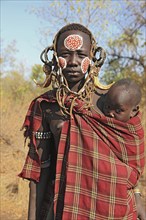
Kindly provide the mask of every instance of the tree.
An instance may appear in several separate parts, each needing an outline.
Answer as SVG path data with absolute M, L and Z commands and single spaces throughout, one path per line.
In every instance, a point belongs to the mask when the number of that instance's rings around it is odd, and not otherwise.
M 108 66 L 109 76 L 106 74 L 104 78 L 107 82 L 108 81 L 121 77 L 125 77 L 129 76 L 134 78 L 137 77 L 141 77 L 145 75 L 146 66 L 145 65 L 145 30 L 146 18 L 144 13 L 146 4 L 142 1 L 140 1 L 137 5 L 133 2 L 127 2 L 127 7 L 126 5 L 125 11 L 129 11 L 126 13 L 125 18 L 128 22 L 118 24 L 121 26 L 122 30 L 121 34 L 116 37 L 117 38 L 111 39 L 110 39 L 108 43 L 109 47 L 108 52 Z
M 121 34 L 115 38 L 108 41 L 108 64 L 106 67 L 105 72 L 102 79 L 105 82 L 110 83 L 111 81 L 115 81 L 122 78 L 129 77 L 135 80 L 140 86 L 143 94 L 142 101 L 142 106 L 144 106 L 146 102 L 146 96 L 145 98 L 146 88 L 146 61 L 145 57 L 146 45 L 145 27 L 146 21 L 145 11 L 146 7 L 146 1 L 139 1 L 136 5 L 134 1 L 125 1 L 126 5 L 125 12 L 126 12 L 125 17 L 126 22 L 121 23 L 117 21 L 121 27 Z
M 1 47 L 0 63 L 1 67 L 1 76 L 3 76 L 11 69 L 15 69 L 16 67 L 16 62 L 15 55 L 18 51 L 16 47 L 16 41 L 13 41 L 10 43 L 5 47 Z M 2 44 L 1 44 L 2 46 L 4 45 Z
M 115 12 L 109 9 L 112 8 L 112 0 L 97 0 L 99 1 L 93 0 L 89 0 L 85 1 L 81 0 L 59 0 L 57 1 L 44 1 L 41 6 L 37 7 L 36 5 L 31 9 L 31 13 L 33 13 L 37 15 L 42 21 L 42 22 L 46 23 L 46 30 L 42 29 L 43 39 L 45 35 L 46 37 L 45 46 L 48 41 L 48 37 L 52 36 L 52 41 L 53 39 L 55 34 L 62 26 L 71 22 L 75 22 L 84 24 L 87 27 L 92 30 L 93 33 L 99 38 L 104 39 L 102 35 L 98 33 L 102 33 L 107 28 L 108 22 L 107 12 L 114 13 Z M 116 3 L 115 1 L 115 4 L 119 4 L 118 2 Z
M 42 69 L 42 66 L 38 64 L 35 64 L 32 68 L 31 72 L 32 72 L 30 77 L 33 81 L 35 78 L 35 80 L 39 82 L 39 81 L 43 81 L 44 73 Z
M 106 49 L 107 55 L 107 59 L 100 73 L 100 77 L 103 82 L 109 83 L 117 80 L 124 77 L 129 77 L 135 79 L 140 85 L 144 94 L 146 88 L 145 79 L 146 81 L 145 52 L 145 29 L 146 19 L 145 14 L 146 2 L 142 0 L 141 1 L 135 0 L 125 0 L 121 1 L 103 0 L 96 1 L 92 0 L 85 1 L 79 0 L 74 1 L 70 0 L 66 0 L 62 1 L 45 1 L 41 7 L 37 8 L 38 7 L 33 8 L 32 12 L 38 16 L 45 22 L 47 22 L 47 32 L 45 32 L 47 38 L 48 38 L 48 34 L 54 37 L 54 33 L 62 26 L 70 22 L 76 22 L 81 23 L 90 29 L 96 38 L 100 46 Z M 46 42 L 45 46 L 49 44 Z
M 12 101 L 14 103 L 19 102 L 23 103 L 26 99 L 26 97 L 29 97 L 33 91 L 32 83 L 24 78 L 23 74 L 19 73 L 18 71 L 14 70 L 15 71 L 10 71 L 6 76 L 1 79 L 1 87 L 2 99 L 4 100 L 5 98 Z
M 141 68 L 144 68 L 144 61 L 143 52 L 144 54 L 145 26 L 146 21 L 145 14 L 145 8 L 146 4 L 145 1 L 139 1 L 125 0 L 121 1 L 101 0 L 97 1 L 93 0 L 84 1 L 74 0 L 66 0 L 62 1 L 45 1 L 41 7 L 37 8 L 38 7 L 33 8 L 32 12 L 38 16 L 45 22 L 47 22 L 47 29 L 54 37 L 54 33 L 62 26 L 70 22 L 77 22 L 82 23 L 93 32 L 94 35 L 101 46 L 105 47 L 108 54 L 108 59 L 107 66 L 113 62 L 114 60 L 119 61 L 119 59 L 122 59 L 121 64 L 125 66 L 127 62 L 132 61 L 139 63 Z

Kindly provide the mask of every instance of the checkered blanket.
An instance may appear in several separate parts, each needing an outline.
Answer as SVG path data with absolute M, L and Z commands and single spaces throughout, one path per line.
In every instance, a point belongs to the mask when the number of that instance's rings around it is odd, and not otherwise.
M 82 102 L 76 100 L 76 104 L 73 110 L 73 118 L 65 122 L 62 131 L 58 151 L 55 186 L 54 205 L 55 219 L 58 220 L 115 220 L 133 220 L 137 218 L 133 189 L 137 182 L 144 168 L 144 148 L 143 139 L 144 135 L 140 120 L 140 114 L 130 120 L 126 123 L 120 122 L 111 118 L 106 117 L 93 111 L 82 109 Z M 24 126 L 28 126 L 29 130 L 33 130 L 37 131 L 41 122 L 41 115 L 40 102 L 44 100 L 48 101 L 47 93 L 32 102 L 25 121 Z M 40 170 L 40 163 L 36 147 L 34 147 L 36 158 L 34 159 L 28 155 L 24 168 L 20 176 L 24 178 L 33 179 L 39 182 Z M 33 146 L 35 146 L 35 141 L 33 136 Z M 53 101 L 55 100 L 50 98 L 49 101 Z

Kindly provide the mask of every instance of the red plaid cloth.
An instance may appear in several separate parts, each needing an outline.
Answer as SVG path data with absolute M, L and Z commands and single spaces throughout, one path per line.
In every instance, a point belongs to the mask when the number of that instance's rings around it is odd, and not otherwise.
M 133 187 L 136 185 L 144 167 L 144 157 L 143 130 L 141 124 L 139 115 L 129 120 L 128 123 L 123 123 L 96 113 L 93 111 L 92 113 L 85 110 L 81 110 L 82 103 L 78 101 L 74 111 L 73 118 L 65 122 L 62 131 L 58 152 L 56 174 L 54 204 L 56 220 L 111 220 L 125 219 L 126 220 L 136 220 L 137 216 L 133 191 Z M 26 160 L 26 163 L 20 176 L 24 178 L 34 179 L 38 181 L 40 172 L 39 160 L 34 161 L 29 164 L 29 160 Z M 41 122 L 41 115 L 35 113 L 31 118 L 35 117 L 36 123 L 35 128 L 38 128 Z M 40 106 L 41 100 L 49 101 L 45 97 L 41 97 L 34 102 L 33 101 L 33 106 Z M 29 111 L 32 116 L 32 106 Z M 24 125 L 26 125 L 27 118 Z
M 144 166 L 144 157 L 143 130 L 140 121 L 139 115 L 125 123 L 120 122 L 95 113 L 91 116 L 88 111 L 84 110 L 80 112 L 80 104 L 79 101 L 74 109 L 77 112 L 73 116 L 72 120 L 65 122 L 62 130 L 61 141 L 59 147 L 56 174 L 55 197 L 55 207 L 56 219 L 71 220 L 103 220 L 107 219 L 113 220 L 124 219 L 133 220 L 137 218 L 133 189 L 143 170 Z
M 52 102 L 57 101 L 54 99 L 54 95 L 52 92 L 54 91 L 49 91 L 51 92 L 47 92 L 37 98 L 33 100 L 29 107 L 28 111 L 23 124 L 22 129 L 26 128 L 25 134 L 25 138 L 29 138 L 30 140 L 28 155 L 27 155 L 25 163 L 22 172 L 17 176 L 27 179 L 34 180 L 37 182 L 39 182 L 40 176 L 40 171 L 41 171 L 40 167 L 41 163 L 38 153 L 37 149 L 36 144 L 35 132 L 37 132 L 41 126 L 42 118 L 41 102 L 43 101 Z

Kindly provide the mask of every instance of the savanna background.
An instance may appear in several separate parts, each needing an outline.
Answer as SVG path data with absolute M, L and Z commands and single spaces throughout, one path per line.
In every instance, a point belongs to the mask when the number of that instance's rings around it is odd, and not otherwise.
M 64 25 L 70 22 L 80 22 L 90 29 L 96 38 L 100 46 L 104 47 L 107 53 L 107 58 L 104 66 L 99 76 L 101 81 L 106 84 L 124 77 L 129 77 L 137 81 L 141 88 L 142 93 L 141 110 L 143 114 L 142 123 L 146 132 L 146 62 L 145 58 L 146 52 L 146 19 L 145 15 L 146 9 L 146 1 L 116 0 L 100 0 L 96 1 L 92 0 L 81 1 L 77 0 L 51 1 L 43 0 L 39 6 L 38 1 L 27 1 L 32 3 L 32 7 L 27 8 L 27 13 L 35 15 L 37 20 L 46 23 L 45 27 L 41 25 L 39 31 L 41 33 L 40 42 L 40 46 L 42 49 L 48 45 L 48 39 L 53 38 L 57 30 Z M 0 73 L 1 75 L 1 128 L 0 133 L 1 147 L 1 171 L 0 190 L 1 194 L 0 205 L 0 219 L 5 220 L 23 220 L 27 219 L 28 196 L 28 182 L 17 177 L 22 168 L 28 150 L 27 145 L 24 147 L 23 131 L 20 131 L 26 113 L 31 100 L 40 94 L 46 91 L 46 89 L 41 89 L 35 86 L 33 81 L 34 77 L 38 81 L 43 81 L 44 77 L 42 70 L 42 65 L 36 62 L 29 68 L 21 59 L 17 60 L 17 53 L 19 50 L 16 43 L 19 42 L 19 38 L 17 38 L 7 44 L 4 43 L 5 39 L 1 39 L 1 55 L 0 59 L 1 69 Z M 146 168 L 140 181 L 140 186 L 143 203 L 146 208 Z M 17 5 L 17 1 L 10 1 L 13 3 Z M 19 29 L 23 32 L 23 26 Z M 36 35 L 37 39 L 40 35 Z M 28 51 L 30 55 L 32 51 Z M 40 49 L 38 56 L 41 51 Z

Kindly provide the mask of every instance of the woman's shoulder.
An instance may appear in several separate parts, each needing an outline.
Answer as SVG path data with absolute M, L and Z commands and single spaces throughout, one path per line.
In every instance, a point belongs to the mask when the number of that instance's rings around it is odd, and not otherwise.
M 102 109 L 106 94 L 108 91 L 109 90 L 102 90 L 97 88 L 94 93 L 93 96 L 93 102 L 94 108 L 100 110 L 98 111 L 102 112 Z
M 46 92 L 41 94 L 32 100 L 32 102 L 39 102 L 45 100 L 43 101 L 47 100 L 45 101 L 51 101 L 56 100 L 56 90 L 49 90 Z

